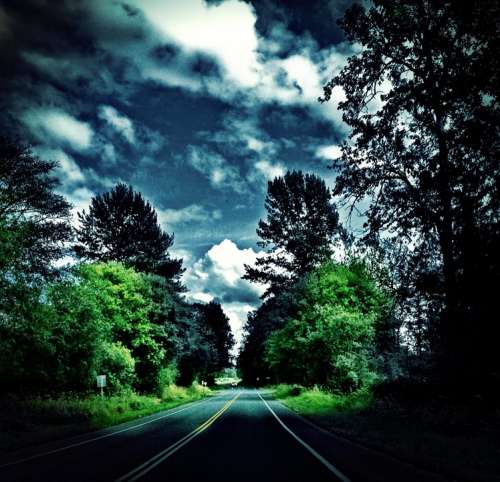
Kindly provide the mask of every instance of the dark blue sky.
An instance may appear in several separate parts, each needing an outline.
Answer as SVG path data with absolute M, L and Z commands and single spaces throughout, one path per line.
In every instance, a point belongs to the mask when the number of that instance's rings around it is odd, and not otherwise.
M 334 174 L 327 168 L 346 132 L 336 105 L 343 93 L 335 92 L 333 102 L 321 106 L 317 101 L 324 83 L 340 69 L 352 52 L 335 23 L 350 2 L 345 0 L 276 2 L 265 0 L 253 2 L 185 0 L 84 0 L 80 1 L 14 0 L 0 4 L 0 46 L 2 60 L 0 128 L 30 142 L 39 156 L 60 161 L 61 191 L 79 211 L 87 206 L 90 198 L 120 181 L 129 183 L 152 202 L 166 231 L 175 233 L 174 254 L 182 256 L 188 269 L 184 278 L 194 300 L 220 299 L 237 334 L 248 310 L 256 306 L 261 289 L 240 280 L 244 263 L 252 263 L 257 253 L 255 227 L 262 215 L 267 181 L 293 167 L 319 174 L 331 184 Z

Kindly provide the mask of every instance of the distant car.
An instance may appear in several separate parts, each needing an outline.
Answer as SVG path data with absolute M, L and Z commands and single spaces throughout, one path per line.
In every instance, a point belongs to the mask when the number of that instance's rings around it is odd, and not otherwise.
M 231 385 L 232 387 L 236 387 L 238 384 L 238 382 L 232 382 Z

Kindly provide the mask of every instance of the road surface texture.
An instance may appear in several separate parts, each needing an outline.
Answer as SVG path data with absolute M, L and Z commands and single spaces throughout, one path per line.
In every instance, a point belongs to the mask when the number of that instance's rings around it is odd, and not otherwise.
M 316 427 L 267 396 L 255 390 L 226 390 L 216 397 L 192 403 L 108 429 L 37 448 L 22 451 L 0 460 L 0 481 L 42 481 L 46 482 L 101 481 L 160 481 L 239 482 L 292 481 L 311 482 L 334 481 L 391 481 L 410 482 L 443 481 L 444 479 L 352 443 Z

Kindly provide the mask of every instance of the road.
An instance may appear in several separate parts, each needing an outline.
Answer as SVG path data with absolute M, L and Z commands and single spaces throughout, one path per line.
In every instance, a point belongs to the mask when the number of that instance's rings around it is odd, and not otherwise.
M 0 481 L 41 481 L 48 482 L 65 481 L 167 481 L 262 482 L 299 481 L 308 482 L 337 481 L 366 481 L 437 482 L 443 479 L 347 441 L 318 428 L 296 415 L 281 404 L 256 390 L 228 390 L 217 396 L 87 435 L 12 454 L 9 459 L 0 460 Z

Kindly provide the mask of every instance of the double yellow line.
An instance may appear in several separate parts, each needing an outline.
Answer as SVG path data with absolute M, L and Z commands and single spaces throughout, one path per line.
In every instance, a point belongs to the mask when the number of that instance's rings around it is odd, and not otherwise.
M 224 406 L 207 420 L 187 435 L 165 449 L 128 473 L 116 480 L 116 482 L 122 482 L 127 481 L 131 482 L 137 480 L 157 466 L 201 433 L 212 425 L 231 406 L 241 394 L 241 391 L 233 398 L 225 403 Z

